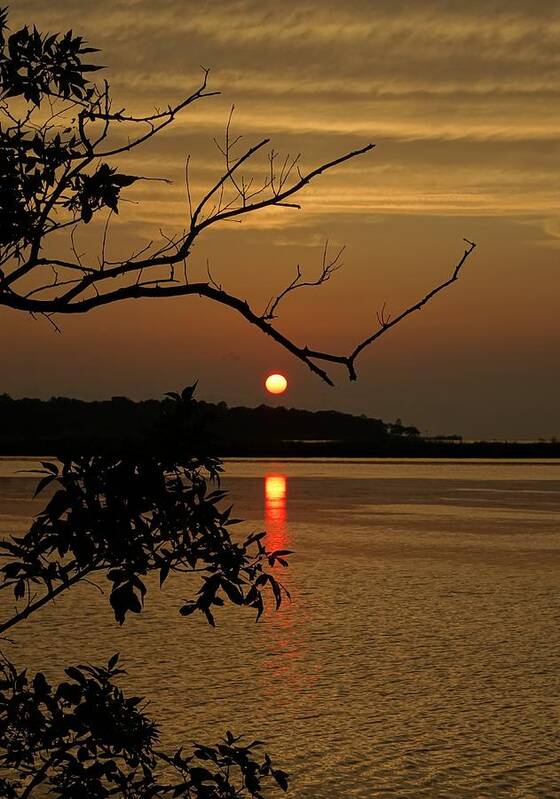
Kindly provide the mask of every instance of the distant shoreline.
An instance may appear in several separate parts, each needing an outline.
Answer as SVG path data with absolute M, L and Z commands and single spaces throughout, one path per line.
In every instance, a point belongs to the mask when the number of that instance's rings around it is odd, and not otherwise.
M 545 460 L 560 459 L 560 442 L 469 442 L 459 443 L 439 442 L 417 439 L 409 442 L 393 442 L 373 445 L 369 442 L 328 442 L 314 443 L 300 442 L 296 445 L 292 442 L 247 442 L 245 446 L 213 446 L 210 454 L 223 458 L 266 458 L 275 459 L 298 458 L 328 458 L 435 459 L 460 460 L 468 459 L 509 460 L 541 459 Z M 57 454 L 67 452 L 81 453 L 105 451 L 104 445 L 96 446 L 94 438 L 80 441 L 73 437 L 69 439 L 43 439 L 39 442 L 18 442 L 10 446 L 0 441 L 0 457 L 45 457 L 45 453 Z
M 72 454 L 135 452 L 139 454 L 158 446 L 161 421 L 171 419 L 186 433 L 189 449 L 220 457 L 285 458 L 420 458 L 451 459 L 545 459 L 560 458 L 560 442 L 554 439 L 526 441 L 482 441 L 465 440 L 459 435 L 422 436 L 419 429 L 398 419 L 394 422 L 330 410 L 309 411 L 301 409 L 261 405 L 255 408 L 237 407 L 191 400 L 181 407 L 180 416 L 175 422 L 176 404 L 174 399 L 133 401 L 125 397 L 90 402 L 61 397 L 42 400 L 30 398 L 12 399 L 8 394 L 0 394 L 0 454 L 6 456 L 34 456 L 38 453 Z

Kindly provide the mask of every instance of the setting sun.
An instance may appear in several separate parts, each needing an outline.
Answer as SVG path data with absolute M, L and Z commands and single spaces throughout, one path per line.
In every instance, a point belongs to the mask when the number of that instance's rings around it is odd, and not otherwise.
M 286 390 L 288 385 L 287 380 L 282 374 L 275 373 L 268 376 L 265 382 L 265 386 L 267 391 L 272 394 L 282 394 Z

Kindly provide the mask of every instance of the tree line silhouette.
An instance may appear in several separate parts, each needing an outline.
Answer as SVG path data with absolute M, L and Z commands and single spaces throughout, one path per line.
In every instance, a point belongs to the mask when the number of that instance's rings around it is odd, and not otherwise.
M 464 441 L 460 435 L 423 436 L 417 427 L 404 424 L 399 418 L 393 422 L 331 410 L 314 411 L 263 405 L 256 407 L 230 407 L 224 402 L 214 403 L 192 399 L 190 442 L 199 440 L 205 451 L 221 457 L 288 457 L 292 456 L 341 457 L 560 457 L 560 445 L 555 439 L 525 442 L 513 441 Z M 0 394 L 0 455 L 36 455 L 64 452 L 74 453 L 119 451 L 124 447 L 149 448 L 153 439 L 151 432 L 164 412 L 172 406 L 172 397 L 136 401 L 118 395 L 107 400 L 89 401 L 57 397 L 44 400 L 27 398 L 13 399 L 7 394 Z
M 316 411 L 261 405 L 255 408 L 243 407 L 229 407 L 225 402 L 215 403 L 193 400 L 193 425 L 204 438 L 205 446 L 219 455 L 235 455 L 272 452 L 284 447 L 287 452 L 301 445 L 314 446 L 336 442 L 373 445 L 418 438 L 420 432 L 416 427 L 403 425 L 400 421 L 386 423 L 378 419 L 330 410 Z M 170 397 L 159 400 L 132 401 L 124 396 L 102 401 L 86 401 L 57 397 L 44 401 L 37 399 L 13 399 L 4 393 L 0 398 L 0 449 L 5 452 L 34 454 L 63 449 L 82 450 L 101 450 L 139 442 L 150 437 L 153 426 L 174 400 Z

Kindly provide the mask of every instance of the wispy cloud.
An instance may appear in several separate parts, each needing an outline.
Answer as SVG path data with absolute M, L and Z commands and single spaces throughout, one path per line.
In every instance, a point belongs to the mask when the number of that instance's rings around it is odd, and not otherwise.
M 517 216 L 558 213 L 557 187 L 560 183 L 560 5 L 543 0 L 521 0 L 463 3 L 436 1 L 354 0 L 274 3 L 251 0 L 180 1 L 104 0 L 85 5 L 77 0 L 48 4 L 30 0 L 11 11 L 16 22 L 27 20 L 52 29 L 79 27 L 103 49 L 118 100 L 134 108 L 160 105 L 190 90 L 200 78 L 199 64 L 212 67 L 211 85 L 222 90 L 224 96 L 199 103 L 178 120 L 175 129 L 146 151 L 145 171 L 175 178 L 173 189 L 131 192 L 143 205 L 128 210 L 132 218 L 144 221 L 160 213 L 168 224 L 179 224 L 185 215 L 182 176 L 186 152 L 193 152 L 194 190 L 202 190 L 219 166 L 212 138 L 222 133 L 230 104 L 236 102 L 236 128 L 250 139 L 273 133 L 277 148 L 303 153 L 307 163 L 316 163 L 371 139 L 379 145 L 374 155 L 327 178 L 305 197 L 306 219 L 336 214 L 392 213 L 433 215 L 480 214 Z M 277 214 L 263 214 L 247 224 L 277 228 Z

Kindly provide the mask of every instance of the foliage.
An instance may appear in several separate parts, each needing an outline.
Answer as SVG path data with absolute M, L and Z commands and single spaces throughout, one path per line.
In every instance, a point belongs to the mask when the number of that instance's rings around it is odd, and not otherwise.
M 83 37 L 74 36 L 70 30 L 64 35 L 41 35 L 35 27 L 31 30 L 26 26 L 6 38 L 8 27 L 8 9 L 4 8 L 0 10 L 0 77 L 3 97 L 21 97 L 37 106 L 45 96 L 59 96 L 67 100 L 73 96 L 80 99 L 89 99 L 95 94 L 84 74 L 96 71 L 102 67 L 82 63 L 82 55 L 99 52 L 96 48 L 85 47 Z
M 188 799 L 228 799 L 248 797 L 260 798 L 263 783 L 274 782 L 286 791 L 287 773 L 274 768 L 268 755 L 259 756 L 255 753 L 262 745 L 258 740 L 245 744 L 228 730 L 224 739 L 213 746 L 195 744 L 192 754 L 184 756 L 182 748 L 169 755 L 159 749 L 159 729 L 144 712 L 141 698 L 125 696 L 114 680 L 127 672 L 117 667 L 119 655 L 114 655 L 105 667 L 82 665 L 66 668 L 67 679 L 55 686 L 40 672 L 30 678 L 6 660 L 0 663 L 0 788 L 7 799 L 26 799 L 40 786 L 49 788 L 50 794 L 57 799 L 103 799 L 116 794 L 127 799 L 152 799 L 156 797 L 184 797 Z
M 102 67 L 82 62 L 83 55 L 96 52 L 96 48 L 86 47 L 82 38 L 69 31 L 63 35 L 41 35 L 35 27 L 31 31 L 26 26 L 7 37 L 7 9 L 0 9 L 0 84 L 6 119 L 0 129 L 0 247 L 13 248 L 13 255 L 20 259 L 26 248 L 36 241 L 49 217 L 45 215 L 49 196 L 60 181 L 62 173 L 70 168 L 71 162 L 80 156 L 83 145 L 78 131 L 68 127 L 53 132 L 52 125 L 38 126 L 31 123 L 32 109 L 39 108 L 44 98 L 80 101 L 95 108 L 97 90 L 85 76 Z M 93 209 L 107 205 L 115 210 L 118 193 L 124 177 L 116 175 L 106 164 L 101 164 L 91 176 L 75 175 L 68 183 L 69 192 L 61 192 L 53 205 L 69 208 L 80 206 L 84 222 L 91 219 Z M 20 99 L 29 103 L 29 109 L 22 118 L 13 117 L 6 102 Z
M 170 574 L 199 577 L 200 588 L 179 610 L 184 617 L 198 611 L 214 626 L 213 608 L 227 602 L 256 609 L 257 620 L 263 611 L 263 590 L 270 587 L 278 609 L 286 590 L 268 569 L 278 563 L 285 567 L 287 551 L 268 552 L 263 544 L 264 532 L 254 533 L 239 543 L 232 538 L 228 529 L 235 524 L 230 507 L 220 508 L 226 493 L 218 487 L 222 466 L 219 459 L 202 454 L 206 436 L 193 396 L 197 384 L 169 394 L 151 436 L 151 446 L 120 452 L 90 455 L 62 454 L 58 463 L 44 462 L 36 494 L 50 490 L 50 498 L 25 535 L 0 542 L 0 550 L 7 561 L 0 570 L 1 588 L 10 589 L 23 607 L 0 625 L 2 631 L 11 628 L 87 576 L 103 573 L 111 583 L 110 601 L 116 620 L 122 624 L 129 612 L 140 613 L 147 590 L 147 577 L 154 572 L 162 587 Z M 271 780 L 286 791 L 288 774 L 273 767 L 268 755 L 257 756 L 261 742 L 244 743 L 230 732 L 215 747 L 196 743 L 191 754 L 162 752 L 158 745 L 158 728 L 143 712 L 141 698 L 127 698 L 114 680 L 125 672 L 117 667 L 117 655 L 104 667 L 82 665 L 65 669 L 69 680 L 52 687 L 41 672 L 30 678 L 6 659 L 0 664 L 0 789 L 8 799 L 29 799 L 39 787 L 47 785 L 57 799 L 100 798 L 117 795 L 126 799 L 149 799 L 168 796 L 192 799 L 262 798 L 261 787 Z M 35 596 L 38 587 L 43 590 L 39 600 Z
M 84 40 L 70 31 L 63 35 L 41 35 L 35 27 L 31 30 L 26 26 L 6 38 L 7 24 L 7 10 L 0 11 L 0 97 L 8 123 L 0 127 L 0 176 L 1 180 L 0 209 L 0 246 L 12 248 L 14 256 L 21 260 L 28 246 L 33 246 L 48 228 L 57 225 L 56 210 L 78 211 L 84 223 L 91 221 L 94 213 L 106 207 L 117 213 L 120 190 L 136 181 L 139 177 L 120 174 L 106 163 L 97 164 L 89 174 L 71 169 L 72 163 L 84 157 L 84 148 L 89 151 L 84 128 L 86 120 L 93 121 L 102 111 L 100 90 L 85 76 L 102 68 L 96 65 L 83 63 L 82 56 L 99 50 L 84 45 Z M 60 100 L 78 103 L 77 124 L 59 128 L 52 124 L 35 125 L 31 120 L 34 109 L 38 109 L 46 98 L 50 102 Z M 15 117 L 5 102 L 23 98 L 30 106 L 24 117 Z
M 49 500 L 25 535 L 0 542 L 0 552 L 8 561 L 1 568 L 2 581 L 0 588 L 11 588 L 16 599 L 26 603 L 16 615 L 0 624 L 3 632 L 79 581 L 103 572 L 111 583 L 110 602 L 117 621 L 122 625 L 128 612 L 140 613 L 147 590 L 146 576 L 156 572 L 162 587 L 170 573 L 198 576 L 200 588 L 180 609 L 182 616 L 201 611 L 214 626 L 213 608 L 227 602 L 255 609 L 258 620 L 264 609 L 263 590 L 271 589 L 278 609 L 286 590 L 267 568 L 286 564 L 287 550 L 268 552 L 263 544 L 264 532 L 253 533 L 239 543 L 230 537 L 230 527 L 239 521 L 231 517 L 231 507 L 220 506 L 227 493 L 210 485 L 217 482 L 222 468 L 219 459 L 192 453 L 192 418 L 197 419 L 192 387 L 171 395 L 171 407 L 164 403 L 162 418 L 154 433 L 152 444 L 141 451 L 100 455 L 61 455 L 60 464 L 44 462 L 36 494 L 55 485 Z M 44 591 L 39 599 L 30 597 L 39 585 Z

